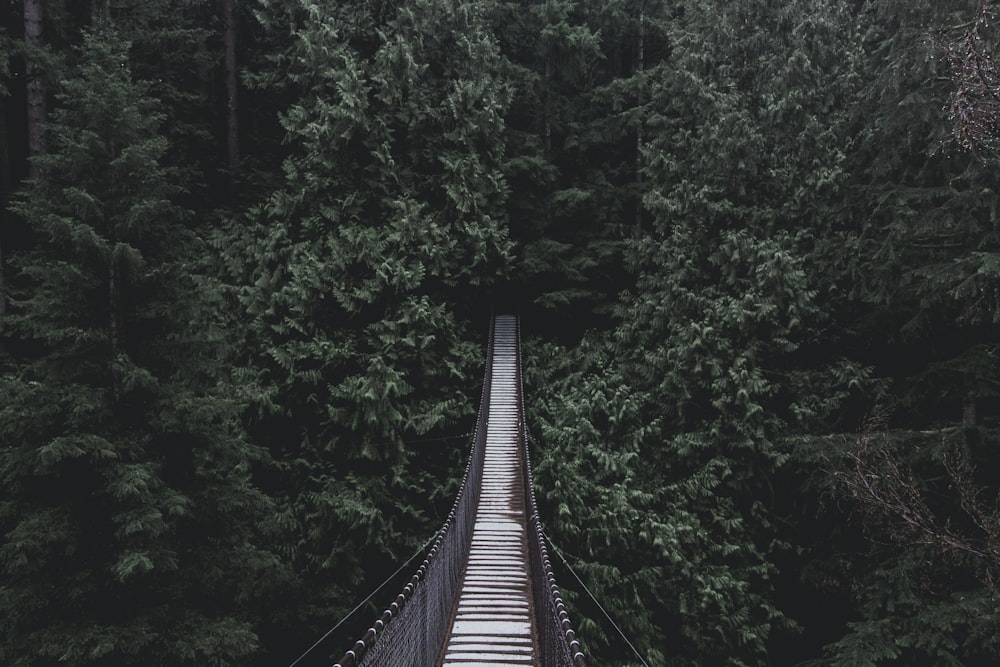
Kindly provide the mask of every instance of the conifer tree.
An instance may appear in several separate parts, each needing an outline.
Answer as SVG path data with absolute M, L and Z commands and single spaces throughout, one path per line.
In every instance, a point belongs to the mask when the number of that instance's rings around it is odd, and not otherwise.
M 985 471 L 995 469 L 997 372 L 998 274 L 996 155 L 971 154 L 952 138 L 957 119 L 948 118 L 964 73 L 952 69 L 955 59 L 948 49 L 969 33 L 988 3 L 954 2 L 872 3 L 864 18 L 870 24 L 866 63 L 870 84 L 861 102 L 858 142 L 849 159 L 856 195 L 853 199 L 855 227 L 831 257 L 850 271 L 852 319 L 847 327 L 858 333 L 845 341 L 884 380 L 883 409 L 889 416 L 883 444 L 857 449 L 852 456 L 832 457 L 839 479 L 853 480 L 864 471 L 877 476 L 887 500 L 876 509 L 843 483 L 838 494 L 858 503 L 857 522 L 871 539 L 849 583 L 857 592 L 857 612 L 846 633 L 829 646 L 824 664 L 986 664 L 997 660 L 992 564 L 942 546 L 940 541 L 906 532 L 909 512 L 931 525 L 962 533 L 979 524 L 969 510 L 997 497 L 997 482 Z M 950 469 L 956 459 L 976 471 L 961 482 Z M 983 48 L 993 49 L 990 28 L 982 28 Z M 894 504 L 904 495 L 910 507 Z
M 24 0 L 6 21 L 0 60 L 12 63 L 2 115 L 12 180 L 34 167 L 0 225 L 0 664 L 272 664 L 293 657 L 431 533 L 452 501 L 478 386 L 486 295 L 508 277 L 526 306 L 525 331 L 580 345 L 533 341 L 525 352 L 538 498 L 555 541 L 652 664 L 994 664 L 998 654 L 994 564 L 974 554 L 981 531 L 994 531 L 996 422 L 1000 293 L 995 145 L 995 3 L 976 0 L 820 0 L 808 3 L 618 0 L 371 0 L 68 2 Z M 603 664 L 621 664 L 618 642 L 569 578 L 559 577 L 588 653 Z M 877 401 L 892 409 L 891 429 L 879 447 L 836 445 L 830 432 L 851 431 Z M 842 606 L 832 623 L 795 598 L 810 577 Z M 202 213 L 259 203 L 218 229 Z M 883 505 L 850 485 L 876 475 Z M 786 650 L 796 622 L 814 625 Z M 236 64 L 256 71 L 242 90 Z M 959 554 L 941 535 L 968 538 Z M 239 166 L 239 189 L 225 187 Z
M 205 371 L 220 349 L 209 336 L 214 318 L 197 280 L 199 243 L 190 215 L 175 203 L 181 194 L 175 173 L 163 163 L 168 146 L 159 129 L 165 119 L 146 85 L 132 78 L 126 41 L 107 23 L 85 34 L 70 78 L 63 79 L 48 123 L 49 151 L 36 159 L 44 177 L 31 180 L 12 207 L 35 233 L 35 246 L 12 257 L 16 270 L 10 310 L 1 323 L 13 360 L 0 381 L 0 609 L 0 659 L 4 664 L 155 665 L 236 664 L 254 652 L 257 639 L 246 613 L 255 598 L 251 582 L 269 558 L 254 546 L 252 527 L 263 507 L 263 497 L 248 484 L 250 450 L 242 440 L 223 373 Z
M 499 72 L 497 47 L 485 21 L 490 3 L 426 0 L 396 5 L 304 1 L 274 4 L 260 15 L 269 30 L 288 30 L 292 41 L 273 66 L 294 103 L 281 117 L 291 149 L 280 190 L 233 228 L 229 252 L 233 267 L 246 266 L 242 302 L 250 319 L 247 362 L 259 392 L 251 406 L 251 431 L 276 459 L 276 467 L 260 473 L 269 492 L 284 499 L 280 530 L 290 546 L 286 554 L 301 578 L 296 607 L 277 611 L 304 634 L 286 639 L 301 644 L 332 617 L 350 609 L 366 577 L 373 579 L 431 533 L 439 520 L 430 499 L 447 497 L 450 486 L 440 488 L 466 454 L 464 444 L 421 458 L 404 441 L 468 429 L 481 366 L 479 329 L 468 326 L 496 275 L 505 270 L 509 249 L 504 214 L 507 191 L 500 165 L 504 148 L 503 117 L 509 94 Z
M 888 346 L 903 352 L 891 370 L 893 406 L 916 417 L 915 425 L 928 415 L 956 424 L 975 419 L 977 403 L 993 401 L 997 395 L 993 379 L 1000 370 L 992 350 L 1000 314 L 1000 248 L 995 230 L 998 195 L 991 179 L 998 158 L 972 155 L 953 142 L 947 111 L 953 91 L 947 47 L 976 19 L 975 3 L 958 1 L 897 6 L 893 3 L 876 3 L 871 44 L 872 82 L 863 106 L 865 121 L 852 170 L 859 175 L 859 230 L 843 247 L 842 261 L 854 272 L 856 296 L 868 318 L 860 323 L 879 348 L 865 351 L 877 355 Z
M 122 35 L 130 41 L 134 76 L 149 83 L 151 93 L 157 97 L 170 120 L 161 130 L 170 143 L 166 161 L 177 170 L 185 185 L 185 206 L 199 212 L 211 210 L 229 199 L 227 134 L 224 129 L 229 115 L 228 87 L 225 71 L 227 49 L 224 38 L 225 27 L 219 17 L 218 1 L 188 0 L 181 3 L 168 0 L 147 0 L 141 3 L 98 2 L 95 6 L 95 16 L 109 15 Z
M 635 144 L 623 139 L 634 128 L 636 99 L 632 92 L 633 23 L 627 3 L 595 3 L 578 0 L 549 0 L 531 3 L 505 3 L 498 33 L 516 91 L 507 122 L 511 148 L 506 170 L 510 181 L 520 195 L 510 200 L 512 232 L 519 244 L 516 282 L 523 299 L 530 299 L 536 316 L 555 328 L 568 321 L 607 323 L 608 312 L 606 296 L 624 287 L 629 279 L 621 269 L 623 241 L 633 224 L 637 194 L 632 190 L 635 174 Z
M 839 114 L 830 99 L 855 95 L 860 45 L 848 7 L 833 1 L 809 6 L 714 2 L 682 3 L 671 12 L 650 15 L 643 34 L 649 43 L 664 45 L 660 59 L 647 60 L 630 85 L 646 85 L 642 99 L 644 196 L 650 228 L 629 243 L 628 257 L 637 283 L 619 301 L 619 325 L 611 340 L 583 347 L 567 365 L 581 367 L 562 388 L 563 396 L 541 411 L 542 439 L 549 447 L 538 467 L 538 481 L 546 501 L 558 506 L 551 523 L 567 550 L 581 555 L 583 567 L 608 607 L 632 610 L 623 621 L 655 663 L 766 665 L 773 638 L 793 624 L 774 596 L 779 545 L 773 485 L 789 455 L 782 438 L 828 420 L 864 370 L 833 355 L 805 360 L 802 349 L 822 342 L 819 297 L 828 295 L 830 276 L 813 275 L 808 268 L 838 223 L 850 116 Z M 613 640 L 593 631 L 593 656 L 603 656 Z M 580 623 L 583 637 L 596 626 Z

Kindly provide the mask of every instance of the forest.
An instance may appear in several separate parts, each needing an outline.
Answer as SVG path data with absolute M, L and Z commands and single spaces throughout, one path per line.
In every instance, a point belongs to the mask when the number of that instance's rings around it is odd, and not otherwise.
M 15 667 L 288 665 L 380 584 L 440 527 L 458 490 L 478 406 L 490 313 L 500 303 L 521 313 L 529 436 L 538 504 L 553 542 L 649 665 L 852 667 L 1000 665 L 1000 31 L 1000 4 L 979 0 L 11 0 L 0 30 L 0 664 Z M 589 596 L 557 561 L 556 574 L 590 664 L 617 667 L 642 664 Z M 317 665 L 337 660 L 406 582 L 398 576 L 326 641 Z

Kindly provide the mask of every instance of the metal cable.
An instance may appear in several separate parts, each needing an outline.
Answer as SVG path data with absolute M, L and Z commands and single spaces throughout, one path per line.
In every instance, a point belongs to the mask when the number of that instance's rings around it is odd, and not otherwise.
M 544 667 L 586 667 L 586 661 L 555 580 L 545 543 L 534 491 L 532 469 L 525 420 L 522 358 L 520 352 L 520 323 L 518 322 L 518 396 L 520 411 L 520 433 L 525 484 L 526 504 L 528 511 L 528 547 L 531 570 L 533 574 L 532 581 L 540 654 L 540 664 Z
M 289 667 L 294 667 L 304 658 L 323 642 L 345 622 L 350 618 L 363 606 L 367 603 L 405 568 L 419 555 L 425 551 L 428 545 L 435 539 L 433 537 L 429 539 L 391 575 L 360 603 L 346 615 L 301 655 L 297 659 L 291 663 Z
M 492 317 L 483 390 L 470 456 L 463 481 L 448 519 L 432 540 L 433 545 L 423 563 L 404 590 L 368 631 L 334 667 L 427 667 L 436 663 L 447 636 L 453 608 L 461 587 L 461 579 L 468 557 L 482 484 L 493 365 L 495 322 Z M 524 491 L 528 516 L 527 537 L 539 654 L 539 666 L 544 667 L 585 667 L 586 663 L 554 579 L 532 485 L 531 467 L 524 421 L 524 404 L 520 347 L 520 327 L 518 322 L 516 329 L 518 427 L 525 486 Z
M 600 610 L 608 621 L 615 629 L 645 667 L 649 667 L 647 662 L 631 642 L 617 623 L 616 623 L 575 571 L 551 539 L 543 529 L 542 533 L 545 539 L 554 552 Z
M 452 610 L 460 588 L 461 576 L 466 564 L 474 526 L 475 512 L 480 495 L 486 444 L 486 425 L 490 400 L 488 390 L 491 385 L 494 332 L 491 318 L 484 377 L 483 391 L 470 454 L 461 486 L 448 518 L 433 539 L 433 545 L 420 567 L 403 590 L 369 629 L 340 660 L 334 667 L 424 667 L 434 664 L 443 645 L 450 625 Z

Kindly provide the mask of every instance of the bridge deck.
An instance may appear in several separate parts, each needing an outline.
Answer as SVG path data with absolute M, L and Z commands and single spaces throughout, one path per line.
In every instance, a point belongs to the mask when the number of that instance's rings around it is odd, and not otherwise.
M 525 520 L 524 484 L 519 446 L 519 421 L 517 340 L 516 317 L 500 316 L 496 320 L 494 335 L 494 354 L 482 489 L 476 514 L 471 548 L 458 602 L 441 663 L 442 667 L 522 667 L 536 664 L 537 653 L 528 565 Z

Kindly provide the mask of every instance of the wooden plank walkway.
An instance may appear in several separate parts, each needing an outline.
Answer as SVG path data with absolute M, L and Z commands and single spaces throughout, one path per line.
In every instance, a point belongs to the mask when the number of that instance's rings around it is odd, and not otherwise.
M 471 548 L 458 603 L 441 662 L 442 667 L 522 667 L 536 665 L 536 650 L 526 541 L 524 487 L 518 438 L 519 431 L 518 372 L 516 317 L 497 316 L 494 331 L 494 354 L 482 489 L 476 516 Z

